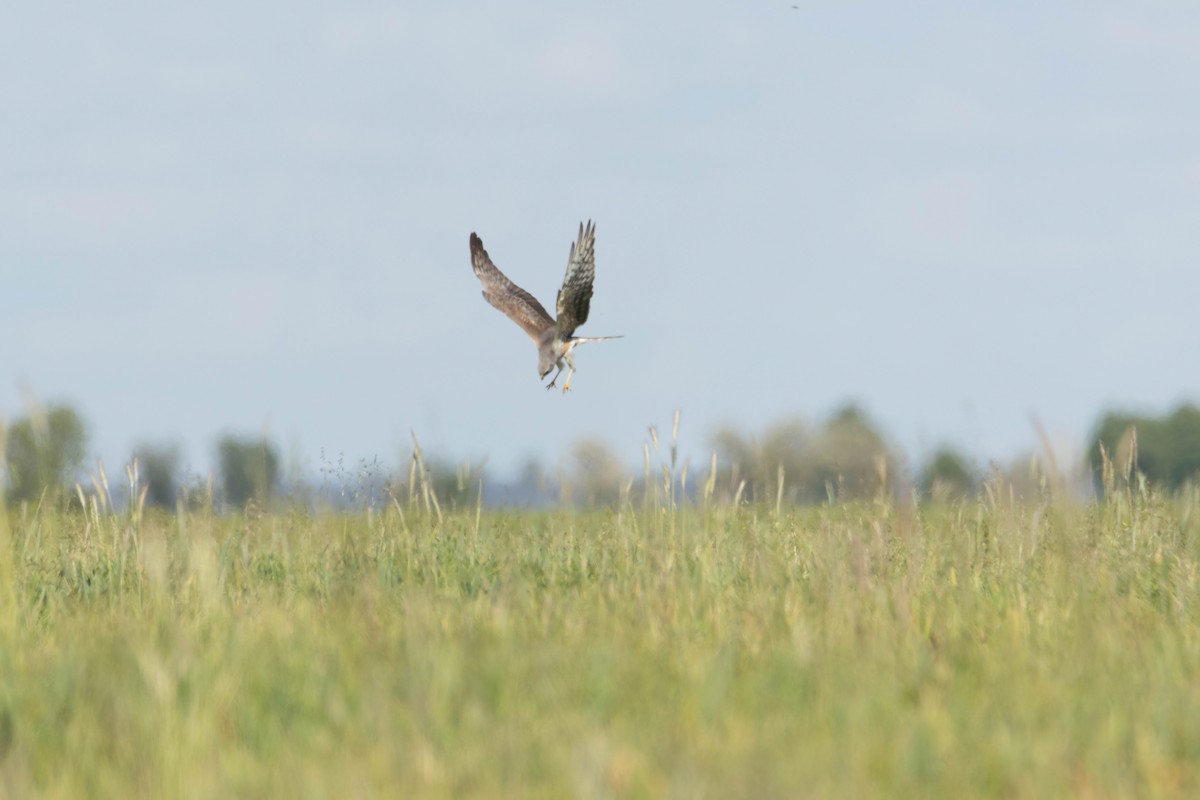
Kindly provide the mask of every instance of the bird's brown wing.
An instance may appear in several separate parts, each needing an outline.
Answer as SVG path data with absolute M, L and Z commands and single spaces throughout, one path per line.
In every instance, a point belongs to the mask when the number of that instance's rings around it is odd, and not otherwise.
M 470 233 L 470 247 L 472 266 L 483 287 L 483 296 L 488 302 L 515 322 L 536 342 L 546 329 L 554 326 L 555 322 L 537 299 L 507 278 L 492 262 L 476 233 Z
M 570 256 L 563 283 L 557 297 L 557 338 L 565 340 L 572 335 L 576 328 L 584 324 L 588 317 L 593 290 L 595 261 L 594 255 L 595 229 L 590 220 L 586 227 L 581 223 L 577 240 L 571 247 Z

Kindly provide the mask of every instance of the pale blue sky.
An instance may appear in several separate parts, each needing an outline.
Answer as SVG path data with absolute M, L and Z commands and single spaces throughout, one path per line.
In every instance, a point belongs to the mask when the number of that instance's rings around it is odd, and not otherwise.
M 949 439 L 985 459 L 1032 449 L 1031 412 L 1065 445 L 1081 441 L 1101 410 L 1114 404 L 1157 411 L 1200 394 L 1200 5 L 1182 2 L 852 3 L 760 1 L 731 3 L 210 3 L 184 9 L 157 3 L 19 4 L 0 19 L 0 412 L 21 413 L 21 386 L 80 406 L 92 426 L 95 454 L 117 463 L 138 440 L 180 440 L 193 467 L 206 469 L 217 432 L 269 430 L 315 472 L 321 460 L 406 457 L 410 427 L 432 449 L 456 458 L 486 458 L 502 474 L 530 454 L 552 463 L 573 438 L 598 435 L 634 465 L 647 429 L 682 408 L 684 452 L 705 462 L 707 435 L 724 422 L 752 431 L 789 414 L 819 417 L 847 398 L 860 401 L 911 456 Z M 597 286 L 586 334 L 625 334 L 625 340 L 581 348 L 570 397 L 541 389 L 532 342 L 482 300 L 468 261 L 467 234 L 477 230 L 500 268 L 550 306 L 579 221 L 598 220 Z

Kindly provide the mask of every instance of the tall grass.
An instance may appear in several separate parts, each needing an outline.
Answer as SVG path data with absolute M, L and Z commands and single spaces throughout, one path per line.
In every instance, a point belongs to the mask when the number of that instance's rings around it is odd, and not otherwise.
M 981 499 L 931 507 L 889 501 L 807 508 L 717 505 L 708 490 L 694 508 L 672 495 L 677 469 L 672 453 L 660 493 L 614 510 L 530 512 L 442 509 L 427 490 L 418 454 L 410 496 L 358 513 L 159 513 L 139 506 L 117 513 L 90 494 L 77 512 L 25 507 L 0 513 L 0 794 L 10 797 L 425 796 L 433 797 L 1196 796 L 1200 784 L 1200 492 L 1168 499 L 1132 482 L 1112 486 L 1104 501 L 1086 505 L 1056 499 L 1052 486 L 1028 502 L 995 485 Z

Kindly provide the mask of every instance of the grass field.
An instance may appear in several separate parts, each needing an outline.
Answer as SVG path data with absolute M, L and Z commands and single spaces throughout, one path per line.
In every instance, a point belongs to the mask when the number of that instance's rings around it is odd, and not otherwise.
M 436 512 L 415 501 L 359 513 L 110 514 L 9 509 L 0 519 L 0 793 L 8 797 L 873 797 L 1049 797 L 1196 796 L 1200 787 L 1200 492 L 1166 500 L 1146 491 L 1121 492 L 1092 505 L 1051 501 L 1048 488 L 1042 501 L 1014 502 L 1001 489 L 958 505 L 908 506 L 885 502 L 803 509 L 673 507 L 667 502 L 585 512 Z

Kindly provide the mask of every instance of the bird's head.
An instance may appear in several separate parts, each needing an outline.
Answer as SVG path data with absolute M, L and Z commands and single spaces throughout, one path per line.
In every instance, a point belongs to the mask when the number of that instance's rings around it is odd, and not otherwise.
M 545 379 L 550 373 L 555 366 L 557 360 L 553 352 L 550 348 L 539 348 L 538 373 L 541 379 Z

